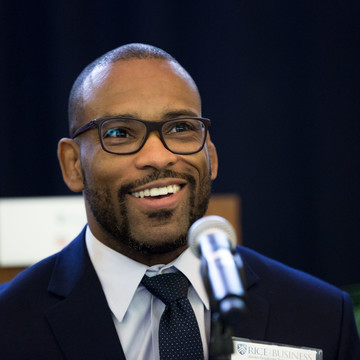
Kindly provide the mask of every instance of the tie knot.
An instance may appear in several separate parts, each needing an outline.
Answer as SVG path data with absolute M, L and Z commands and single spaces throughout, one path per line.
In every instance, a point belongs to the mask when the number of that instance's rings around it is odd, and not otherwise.
M 170 273 L 158 275 L 152 277 L 144 276 L 141 282 L 153 295 L 157 297 L 161 300 L 167 305 L 172 302 L 183 298 L 187 298 L 187 295 L 189 283 L 188 279 L 180 272 L 173 272 L 175 273 Z

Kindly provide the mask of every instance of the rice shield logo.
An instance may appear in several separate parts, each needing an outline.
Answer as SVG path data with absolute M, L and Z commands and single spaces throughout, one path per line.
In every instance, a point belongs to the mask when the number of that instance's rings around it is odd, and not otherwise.
M 240 343 L 242 344 L 237 344 L 237 352 L 241 355 L 245 355 L 247 351 L 247 345 L 245 344 Z

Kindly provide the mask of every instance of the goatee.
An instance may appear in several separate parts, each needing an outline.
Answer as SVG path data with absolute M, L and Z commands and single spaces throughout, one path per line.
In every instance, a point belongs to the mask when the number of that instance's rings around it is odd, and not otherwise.
M 106 188 L 101 189 L 89 186 L 83 170 L 84 180 L 84 190 L 86 199 L 95 218 L 102 228 L 109 236 L 108 243 L 115 250 L 122 248 L 124 245 L 137 252 L 144 254 L 164 254 L 186 246 L 187 242 L 187 232 L 192 223 L 204 215 L 207 209 L 210 196 L 210 189 L 211 185 L 210 176 L 205 178 L 198 186 L 198 191 L 196 191 L 196 182 L 194 177 L 188 174 L 184 174 L 165 169 L 163 170 L 155 170 L 150 174 L 143 178 L 131 183 L 125 184 L 119 189 L 117 197 L 119 206 L 120 216 L 116 216 L 115 210 L 111 196 L 110 190 Z M 125 199 L 132 190 L 139 187 L 156 180 L 165 178 L 178 178 L 185 179 L 189 187 L 189 209 L 188 220 L 183 232 L 175 238 L 165 242 L 151 243 L 143 239 L 134 238 L 130 229 L 129 214 Z M 161 210 L 148 213 L 148 219 L 155 219 L 159 222 L 169 219 L 174 215 L 172 210 Z

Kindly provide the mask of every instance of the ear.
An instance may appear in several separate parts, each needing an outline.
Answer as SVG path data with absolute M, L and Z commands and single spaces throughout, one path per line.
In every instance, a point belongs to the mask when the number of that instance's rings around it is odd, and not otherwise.
M 217 176 L 218 170 L 218 158 L 216 149 L 215 145 L 211 142 L 210 135 L 208 132 L 206 143 L 208 150 L 210 164 L 211 174 L 211 180 L 215 180 Z
M 64 181 L 70 190 L 75 192 L 79 192 L 83 190 L 83 177 L 80 160 L 80 149 L 78 145 L 73 139 L 64 138 L 59 141 L 58 146 L 58 157 Z

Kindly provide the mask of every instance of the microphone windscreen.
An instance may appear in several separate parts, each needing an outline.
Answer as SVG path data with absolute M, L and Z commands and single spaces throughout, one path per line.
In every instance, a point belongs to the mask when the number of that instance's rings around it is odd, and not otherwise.
M 201 237 L 206 234 L 212 234 L 220 232 L 225 233 L 230 243 L 230 247 L 233 248 L 236 246 L 236 235 L 235 231 L 230 222 L 223 218 L 219 216 L 212 215 L 201 218 L 192 224 L 189 230 L 188 235 L 188 244 L 192 252 L 199 258 L 201 257 L 200 247 L 199 245 Z

